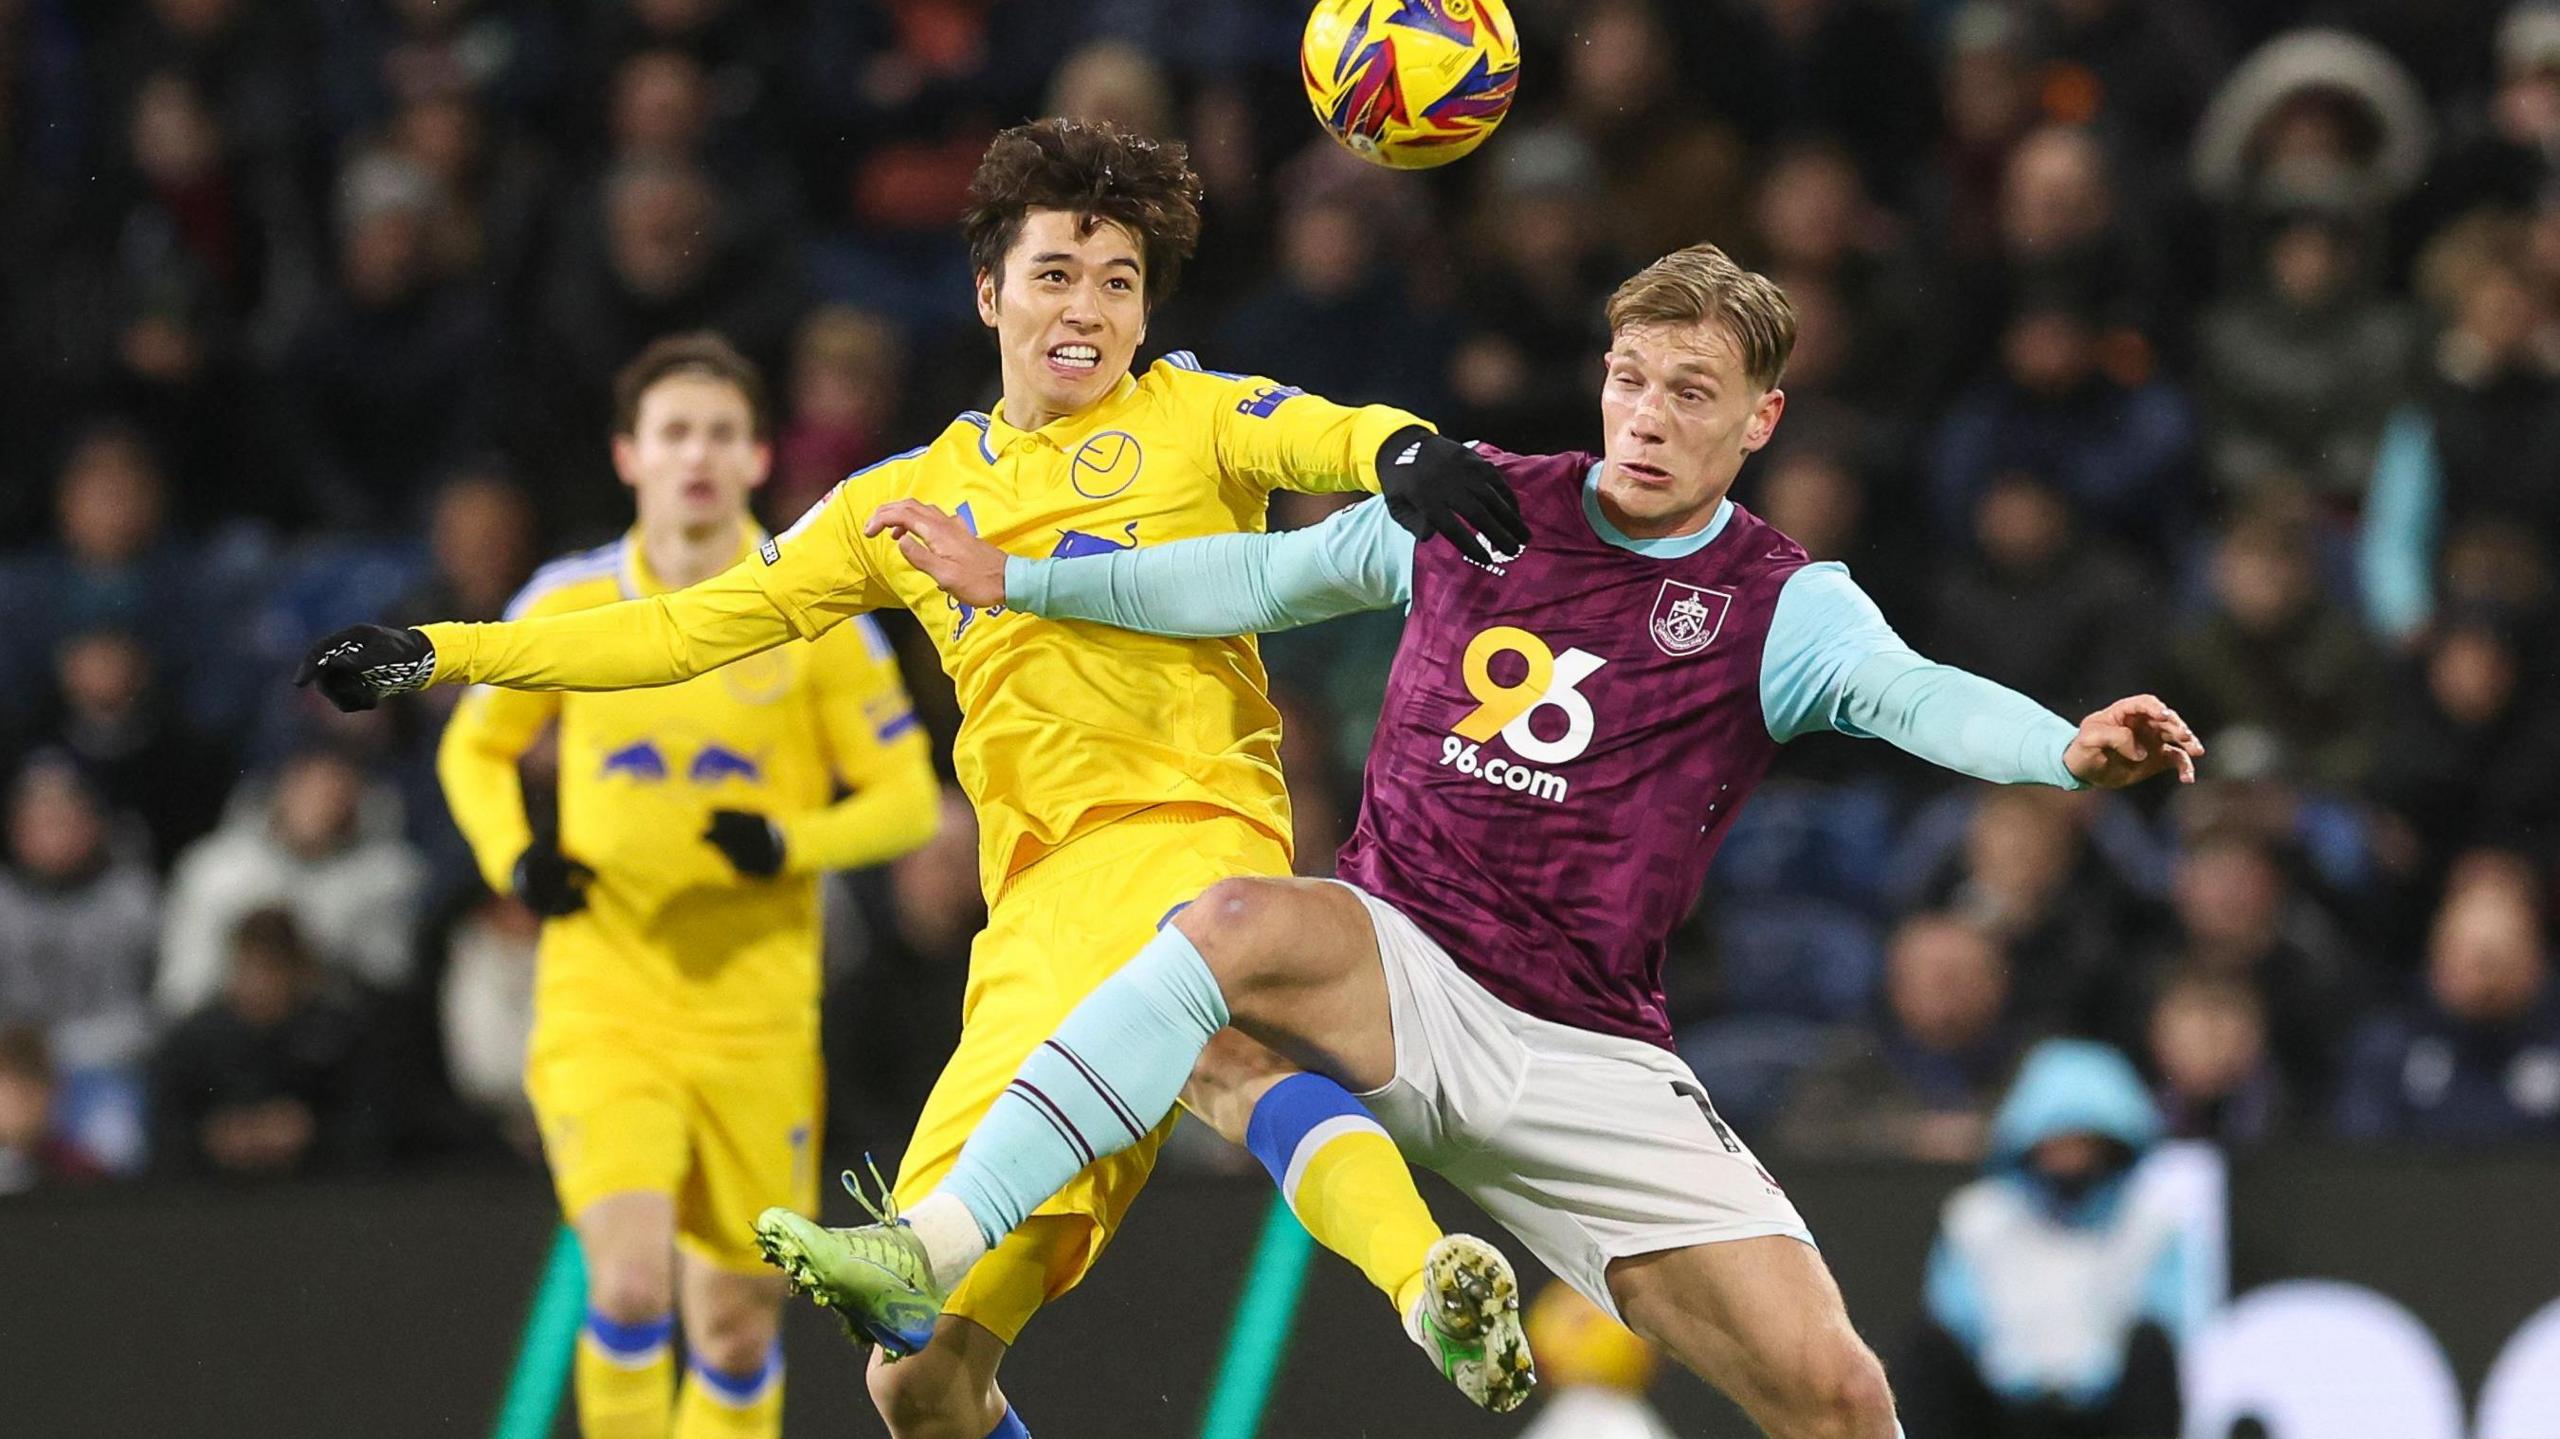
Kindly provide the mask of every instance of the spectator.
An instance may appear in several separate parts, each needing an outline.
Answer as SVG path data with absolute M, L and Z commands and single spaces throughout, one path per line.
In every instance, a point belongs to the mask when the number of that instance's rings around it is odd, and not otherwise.
M 2290 1094 L 2307 1105 L 2325 1105 L 2333 1093 L 2353 1019 L 2372 1001 L 2372 988 L 2335 921 L 2301 893 L 2274 849 L 2255 833 L 2236 824 L 2204 829 L 2189 836 L 2175 863 L 2171 892 L 2176 928 L 2174 948 L 2153 958 L 2141 978 L 2133 977 L 2119 1009 L 2132 1021 L 2118 1033 L 2132 1046 L 2141 1044 L 2140 1016 L 2158 1013 L 2158 994 L 2185 972 L 2219 977 L 2247 987 L 2258 999 L 2260 1030 Z
M 2208 398 L 2207 468 L 2223 500 L 2243 502 L 2299 486 L 2343 519 L 2361 509 L 2384 420 L 2407 392 L 2414 347 L 2413 324 L 2401 308 L 2378 296 L 2372 217 L 2333 201 L 2307 200 L 2267 215 L 2238 293 L 2206 313 L 2201 323 L 2199 391 Z
M 2088 301 L 2064 288 L 2030 292 L 2012 311 L 2001 339 L 1999 371 L 1962 394 L 1938 431 L 1932 450 L 1931 494 L 1943 532 L 1960 536 L 1976 501 L 2001 475 L 2024 470 L 2054 484 L 2081 522 L 2154 549 L 2163 545 L 2193 493 L 2189 464 L 2195 424 L 2187 400 L 2173 385 L 2144 373 L 2111 373 L 2102 363 L 2100 320 Z
M 569 228 L 543 301 L 537 352 L 543 383 L 519 395 L 516 423 L 547 441 L 539 472 L 561 478 L 595 473 L 593 435 L 609 430 L 611 379 L 628 357 L 658 335 L 701 329 L 717 330 L 766 368 L 775 369 L 803 299 L 803 275 L 795 247 L 778 241 L 746 249 L 708 174 L 690 161 L 643 157 L 619 160 Z M 603 484 L 561 484 L 544 493 L 556 497 L 554 518 L 568 531 L 619 527 L 612 490 Z
M 197 737 L 183 722 L 159 682 L 153 657 L 134 637 L 116 630 L 99 630 L 72 638 L 60 651 L 56 674 L 57 710 L 42 727 L 46 744 L 75 762 L 110 810 L 137 818 L 148 834 L 150 863 L 161 868 L 215 825 L 236 769 L 226 751 Z
M 1688 88 L 1677 79 L 1680 54 L 1655 7 L 1638 0 L 1600 0 L 1580 7 L 1566 46 L 1561 120 L 1601 163 L 1607 201 L 1592 211 L 1597 223 L 1607 228 L 1612 252 L 1623 268 L 1709 237 L 1736 232 L 1744 210 L 1745 148 L 1739 134 L 1698 114 Z
M 2194 128 L 2191 160 L 2197 191 L 2235 214 L 2250 204 L 2283 201 L 2324 190 L 2343 192 L 2360 206 L 2387 206 L 2407 193 L 2423 172 L 2433 137 L 2426 101 L 2408 70 L 2380 45 L 2341 30 L 2303 29 L 2278 36 L 2253 53 L 2225 80 Z
M 2051 484 L 2023 471 L 1996 478 L 1973 504 L 1970 548 L 1941 560 L 1935 569 L 1929 652 L 1943 662 L 1994 678 L 2068 714 L 2081 714 L 2135 689 L 2153 654 L 2146 628 L 2125 626 L 2123 616 L 2146 605 L 2151 585 L 2130 558 L 2102 537 L 2105 529 L 2078 516 Z
M 1479 258 L 1466 267 L 1459 287 L 1463 334 L 1450 357 L 1447 386 L 1459 404 L 1466 430 L 1525 452 L 1588 448 L 1593 442 L 1586 378 L 1608 339 L 1600 329 L 1604 299 L 1617 276 L 1604 236 L 1588 219 L 1601 187 L 1597 160 L 1569 131 L 1535 131 L 1489 157 L 1492 175 L 1478 219 Z
M 790 525 L 849 474 L 890 454 L 902 397 L 901 378 L 909 359 L 901 334 L 882 318 L 843 306 L 821 306 L 800 323 L 789 374 L 788 417 L 776 439 L 774 475 L 760 502 L 768 523 L 777 529 Z
M 1943 56 L 1938 73 L 1940 141 L 1936 162 L 1916 180 L 1918 211 L 1928 219 L 1940 255 L 1961 267 L 1981 266 L 1998 252 L 2000 200 L 2009 155 L 2035 122 L 2035 84 L 2022 18 L 2015 8 L 1992 0 L 1968 0 L 1953 11 L 1947 23 Z
M 2560 469 L 2560 328 L 2528 269 L 2527 236 L 2520 222 L 2500 215 L 2473 215 L 2448 228 L 2421 253 L 2418 284 L 2445 322 L 2415 404 L 2395 414 L 2384 432 L 2366 512 L 2359 559 L 2371 623 L 2384 633 L 2404 637 L 2417 633 L 2438 599 L 2437 548 L 2443 537 L 2487 521 L 2508 525 L 2530 535 L 2545 556 L 2560 551 L 2560 489 L 2546 480 Z
M 2438 913 L 2429 949 L 2425 998 L 2400 1013 L 2369 1019 L 2354 1041 L 2336 1126 L 2345 1137 L 2368 1140 L 2401 1139 L 2475 1143 L 2560 1138 L 2560 988 L 2554 987 L 2543 925 L 2525 866 L 2486 868 L 2468 883 L 2456 882 Z
M 251 909 L 228 934 L 221 991 L 171 1031 L 153 1062 L 153 1105 L 159 1162 L 173 1172 L 246 1178 L 365 1168 L 381 1159 L 385 1134 L 383 1099 L 368 1069 L 368 1026 L 362 1005 L 324 971 L 286 910 Z
M 192 1013 L 224 989 L 229 935 L 255 910 L 279 906 L 295 918 L 298 945 L 307 945 L 332 976 L 388 990 L 402 986 L 411 974 L 424 864 L 398 836 L 397 805 L 380 791 L 371 791 L 356 765 L 332 750 L 307 748 L 286 762 L 270 787 L 251 787 L 236 795 L 225 825 L 179 858 L 170 886 L 154 997 L 163 1014 Z
M 2280 1134 L 2287 1124 L 2290 1100 L 2267 1043 L 2267 1007 L 2253 987 L 2234 976 L 2212 969 L 2196 968 L 2177 971 L 2162 985 L 2147 1022 L 2147 1051 L 2158 1082 L 2155 1093 L 2169 1137 L 2217 1141 L 2232 1146 L 2256 1144 Z
M 0 1197 L 103 1178 L 107 1170 L 55 1126 L 54 1117 L 58 1084 L 43 1031 L 30 1026 L 0 1026 Z
M 2151 381 L 2172 287 L 2144 209 L 2125 202 L 2108 152 L 2092 131 L 2067 124 L 2046 124 L 2023 135 L 2002 156 L 1993 249 L 1980 260 L 1947 266 L 1938 288 L 1942 303 L 1923 398 L 1936 398 L 2002 362 L 2004 329 L 2030 308 L 2051 308 L 2059 296 L 2078 312 L 2090 334 L 2092 361 L 2102 356 L 2111 381 L 2131 390 Z
M 2556 724 L 2551 680 L 2528 667 L 2518 630 L 2496 613 L 2476 608 L 2441 616 L 2416 654 L 2403 661 L 2386 691 L 2388 708 L 2372 794 L 2406 822 L 2431 858 L 2449 857 L 2474 845 L 2524 842 L 2560 816 L 2560 724 Z
M 426 534 L 433 569 L 423 587 L 396 606 L 398 618 L 410 624 L 441 620 L 486 621 L 500 619 L 532 571 L 537 548 L 532 505 L 524 490 L 499 470 L 465 467 L 446 478 L 435 493 Z
M 283 362 L 276 429 L 293 437 L 289 462 L 299 466 L 311 509 L 336 527 L 382 533 L 413 532 L 424 516 L 430 484 L 445 471 L 479 453 L 495 436 L 497 389 L 490 355 L 498 348 L 498 329 L 473 287 L 440 283 L 430 246 L 441 203 L 432 178 L 421 166 L 392 152 L 372 152 L 353 159 L 338 176 L 337 281 Z
M 2179 709 L 2208 745 L 2247 738 L 2270 749 L 2280 775 L 2333 791 L 2350 793 L 2364 781 L 2373 762 L 2379 715 L 2369 701 L 2378 686 L 2378 667 L 2355 620 L 2321 585 L 2308 528 L 2298 520 L 2264 511 L 2242 515 L 2222 535 L 2211 559 L 2209 609 L 2178 632 L 2170 647 L 2164 690 L 2177 694 Z
M 1875 1031 L 1855 1027 L 1834 1039 L 1828 1054 L 1800 1077 L 1780 1121 L 1779 1135 L 1789 1150 L 1804 1154 L 1892 1156 L 1941 1163 L 1976 1163 L 1983 1155 L 1992 1108 L 2017 1054 L 2005 1020 L 2009 965 L 1997 946 L 1982 931 L 1947 915 L 1923 914 L 1904 921 L 1889 947 L 1884 988 L 1885 1011 Z
M 2187 1328 L 2189 1282 L 2176 1217 L 2138 1184 L 2140 1162 L 2159 1140 L 2160 1122 L 2132 1066 L 2115 1050 L 2082 1041 L 2048 1041 L 2032 1051 L 1996 1118 L 1986 1174 L 1947 1200 L 1923 1295 L 1927 1319 L 1895 1377 L 1901 1415 L 1910 1439 L 2044 1439 L 2083 1435 L 2169 1436 L 2180 1432 L 2176 1346 Z
M 47 693 L 47 678 L 62 645 L 74 636 L 104 628 L 140 637 L 174 685 L 196 672 L 207 637 L 195 622 L 203 613 L 196 557 L 169 533 L 166 480 L 155 449 L 136 428 L 111 420 L 88 429 L 66 454 L 55 488 L 56 542 L 13 566 L 7 589 L 8 620 L 0 654 L 13 704 Z
M 0 874 L 0 1025 L 35 1025 L 43 1036 L 59 1086 L 54 1102 L 56 1129 L 104 1168 L 131 1169 L 142 1159 L 140 1065 L 152 1031 L 145 997 L 157 927 L 158 885 L 147 866 L 113 848 L 109 816 L 72 766 L 58 758 L 40 757 L 21 772 L 10 794 L 7 871 Z
M 1401 195 L 1393 184 L 1330 144 L 1307 154 L 1302 163 L 1304 185 L 1295 187 L 1282 223 L 1279 273 L 1261 292 L 1237 304 L 1218 333 L 1213 364 L 1271 376 L 1348 404 L 1389 402 L 1428 414 L 1445 409 L 1442 387 L 1449 350 L 1450 322 L 1414 297 L 1411 279 L 1394 262 L 1388 221 Z
M 2134 927 L 2142 908 L 2133 887 L 2089 841 L 2090 811 L 2072 794 L 2020 787 L 1989 790 L 1972 803 L 1955 848 L 1937 859 L 1920 885 L 1902 885 L 1909 897 L 1946 911 L 1991 935 L 2009 959 L 2011 1015 L 2027 1033 L 2102 1033 L 2110 980 L 2121 959 L 2123 933 Z

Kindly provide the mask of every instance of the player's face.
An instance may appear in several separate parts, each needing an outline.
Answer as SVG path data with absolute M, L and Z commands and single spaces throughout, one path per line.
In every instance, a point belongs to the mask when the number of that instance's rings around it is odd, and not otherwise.
M 745 513 L 749 494 L 765 482 L 770 466 L 770 447 L 756 438 L 748 399 L 733 385 L 706 375 L 678 372 L 656 382 L 641 397 L 633 433 L 614 439 L 615 466 L 623 482 L 634 489 L 641 523 L 703 528 L 735 521 Z
M 1080 217 L 1063 210 L 1032 210 L 998 272 L 979 276 L 978 306 L 982 321 L 995 330 L 1000 351 L 1008 422 L 1027 429 L 1081 411 L 1105 398 L 1129 367 L 1146 330 L 1142 249 L 1135 234 L 1109 221 L 1079 234 Z
M 1605 359 L 1602 404 L 1607 443 L 1599 496 L 1612 522 L 1633 537 L 1648 538 L 1690 533 L 1705 525 L 1730 486 L 1744 457 L 1766 444 L 1784 407 L 1784 392 L 1756 385 L 1745 372 L 1740 351 L 1720 325 L 1704 323 L 1634 325 L 1616 335 Z

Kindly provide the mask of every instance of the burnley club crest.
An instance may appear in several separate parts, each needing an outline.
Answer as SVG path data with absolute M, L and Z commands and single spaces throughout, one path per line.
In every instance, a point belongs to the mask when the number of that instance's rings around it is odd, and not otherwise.
M 1650 632 L 1657 646 L 1672 657 L 1684 657 L 1706 648 L 1716 637 L 1733 600 L 1732 594 L 1667 580 L 1662 583 L 1650 621 Z

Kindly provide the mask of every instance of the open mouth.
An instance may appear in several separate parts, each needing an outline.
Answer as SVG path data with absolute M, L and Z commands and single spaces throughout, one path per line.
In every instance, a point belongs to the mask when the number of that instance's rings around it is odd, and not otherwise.
M 1669 472 L 1657 466 L 1633 461 L 1621 461 L 1618 467 L 1622 475 L 1641 483 L 1649 485 L 1667 484 L 1671 478 Z
M 1093 344 L 1069 343 L 1052 347 L 1047 353 L 1047 359 L 1053 367 L 1070 374 L 1089 374 L 1098 366 L 1100 357 L 1098 349 Z

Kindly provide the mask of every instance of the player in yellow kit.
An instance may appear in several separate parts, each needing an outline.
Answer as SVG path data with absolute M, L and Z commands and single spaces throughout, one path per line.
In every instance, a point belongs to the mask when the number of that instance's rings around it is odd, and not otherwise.
M 750 561 L 679 593 L 530 623 L 347 629 L 316 644 L 301 676 L 349 708 L 435 682 L 603 691 L 676 682 L 890 604 L 923 618 L 966 713 L 954 761 L 979 814 L 989 922 L 974 948 L 961 1041 L 919 1120 L 895 1187 L 904 1196 L 929 1191 L 1023 1058 L 1124 953 L 1209 882 L 1232 875 L 1288 872 L 1290 822 L 1265 674 L 1251 639 L 1175 640 L 955 605 L 867 524 L 878 504 L 911 496 L 939 505 L 1009 552 L 1040 557 L 1261 528 L 1270 491 L 1382 489 L 1407 524 L 1480 547 L 1478 531 L 1506 549 L 1524 541 L 1509 495 L 1488 465 L 1398 409 L 1342 407 L 1270 381 L 1208 372 L 1179 355 L 1130 374 L 1150 304 L 1168 291 L 1197 234 L 1197 184 L 1178 149 L 1077 122 L 1041 121 L 1000 135 L 975 178 L 969 234 L 981 319 L 995 331 L 1005 388 L 996 414 L 963 414 L 927 445 L 857 474 Z M 899 1439 L 1023 1434 L 994 1384 L 998 1361 L 1033 1311 L 1075 1284 L 1109 1238 L 1153 1163 L 1161 1131 L 1088 1171 L 1001 1243 L 917 1332 L 871 1335 L 910 1361 L 873 1369 L 873 1396 Z M 1306 1126 L 1294 1152 L 1255 1145 L 1316 1237 L 1364 1268 L 1462 1388 L 1483 1358 L 1447 1341 L 1435 1309 L 1465 1274 L 1440 1264 L 1447 1245 L 1382 1131 L 1344 1094 L 1334 1123 Z M 1230 1035 L 1206 1059 L 1188 1099 L 1228 1137 L 1242 1140 L 1287 1066 Z
M 769 1439 L 780 1432 L 781 1381 L 777 1326 L 782 1287 L 760 1261 L 749 1226 L 764 1206 L 815 1199 L 820 1103 L 818 874 L 894 858 L 931 837 L 939 793 L 928 750 L 886 641 L 866 619 L 672 687 L 598 695 L 477 688 L 463 699 L 444 735 L 438 766 L 450 807 L 489 883 L 545 914 L 527 1081 L 561 1204 L 582 1238 L 590 1302 L 575 1366 L 579 1413 L 587 1439 Z M 752 365 L 716 335 L 671 336 L 647 348 L 617 378 L 614 461 L 636 498 L 637 524 L 624 538 L 541 569 L 508 612 L 522 620 L 577 612 L 679 588 L 751 556 L 765 538 L 747 508 L 769 465 L 762 384 Z M 556 727 L 559 759 L 558 836 L 537 838 L 526 814 L 517 761 Z M 676 1386 L 671 1329 L 681 1307 L 690 1371 Z

